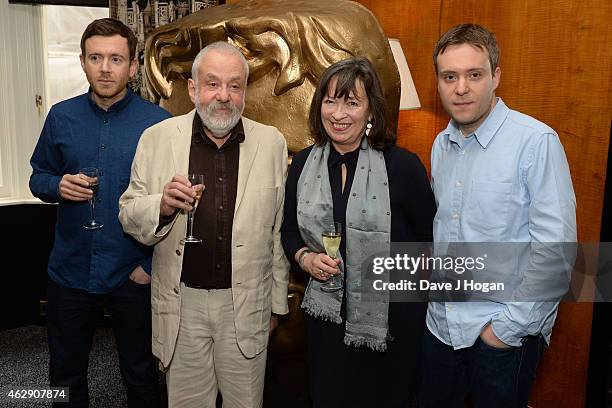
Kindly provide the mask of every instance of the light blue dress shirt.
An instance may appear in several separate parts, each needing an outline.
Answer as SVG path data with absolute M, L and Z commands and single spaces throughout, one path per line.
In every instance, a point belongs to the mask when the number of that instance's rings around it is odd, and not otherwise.
M 453 242 L 548 243 L 576 241 L 575 197 L 566 156 L 557 134 L 548 126 L 524 114 L 511 110 L 498 98 L 494 107 L 486 119 L 472 135 L 464 138 L 453 121 L 437 136 L 432 149 L 431 163 L 432 185 L 438 207 L 434 222 L 434 243 L 438 245 Z M 440 340 L 456 349 L 472 347 L 485 325 L 491 323 L 494 332 L 505 344 L 519 347 L 524 336 L 542 334 L 548 343 L 557 311 L 558 302 L 529 301 L 521 302 L 430 302 L 427 315 L 427 328 Z M 537 276 L 539 264 L 546 261 L 546 256 L 527 251 L 516 263 L 522 274 L 518 290 L 526 281 L 525 277 Z

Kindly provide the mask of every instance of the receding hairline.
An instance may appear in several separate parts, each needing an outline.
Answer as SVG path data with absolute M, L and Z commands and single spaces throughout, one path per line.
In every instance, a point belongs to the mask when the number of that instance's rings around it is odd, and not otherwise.
M 192 78 L 194 82 L 198 82 L 198 71 L 202 61 L 210 52 L 216 52 L 221 55 L 228 56 L 233 56 L 239 59 L 242 63 L 245 76 L 245 85 L 248 80 L 249 74 L 249 67 L 245 57 L 239 49 L 232 45 L 224 41 L 218 41 L 210 44 L 200 50 L 194 59 L 192 67 Z

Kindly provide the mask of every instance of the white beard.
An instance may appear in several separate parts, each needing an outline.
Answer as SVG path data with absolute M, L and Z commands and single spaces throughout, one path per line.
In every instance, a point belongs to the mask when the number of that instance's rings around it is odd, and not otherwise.
M 240 119 L 244 109 L 244 103 L 240 108 L 230 101 L 225 103 L 214 101 L 203 109 L 200 103 L 196 103 L 196 109 L 201 119 L 204 126 L 217 138 L 223 138 L 236 126 Z M 217 119 L 215 116 L 216 110 L 223 107 L 229 107 L 231 110 L 231 115 L 223 119 Z M 196 94 L 196 100 L 199 100 L 197 93 Z

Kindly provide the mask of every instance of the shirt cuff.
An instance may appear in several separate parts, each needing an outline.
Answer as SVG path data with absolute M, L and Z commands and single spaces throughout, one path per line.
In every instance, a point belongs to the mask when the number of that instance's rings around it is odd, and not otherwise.
M 157 233 L 162 230 L 165 226 L 173 222 L 173 221 L 179 212 L 178 208 L 177 210 L 173 211 L 175 212 L 169 216 L 162 216 L 160 215 L 158 223 L 158 227 L 156 228 L 155 233 Z
M 63 177 L 55 176 L 49 180 L 49 191 L 51 192 L 55 192 L 56 197 L 54 201 L 59 202 L 64 200 L 62 197 L 60 193 L 60 186 L 61 178 Z

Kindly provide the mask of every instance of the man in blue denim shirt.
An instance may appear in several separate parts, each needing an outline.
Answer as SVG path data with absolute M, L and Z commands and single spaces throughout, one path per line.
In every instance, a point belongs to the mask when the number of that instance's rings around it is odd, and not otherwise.
M 433 54 L 441 103 L 451 118 L 448 127 L 437 136 L 432 149 L 432 183 L 438 207 L 434 222 L 434 241 L 437 247 L 455 243 L 504 243 L 501 251 L 513 251 L 519 242 L 531 249 L 514 258 L 519 283 L 506 301 L 472 302 L 430 302 L 427 317 L 427 331 L 424 341 L 424 374 L 420 407 L 462 407 L 469 394 L 477 407 L 526 407 L 538 362 L 545 342 L 549 342 L 559 302 L 527 297 L 515 302 L 518 293 L 529 293 L 525 288 L 533 277 L 543 277 L 541 266 L 551 262 L 551 257 L 533 250 L 533 246 L 576 241 L 575 198 L 567 161 L 557 134 L 546 125 L 528 116 L 510 109 L 494 94 L 500 80 L 499 53 L 494 35 L 480 25 L 462 24 L 451 29 L 440 38 Z M 491 265 L 501 270 L 508 265 Z
M 103 306 L 111 313 L 123 379 L 127 387 L 129 407 L 152 407 L 158 405 L 157 368 L 151 350 L 150 278 L 152 248 L 141 245 L 124 233 L 118 220 L 118 199 L 129 184 L 131 165 L 140 134 L 148 127 L 169 117 L 168 112 L 140 98 L 127 87 L 128 80 L 136 73 L 138 65 L 135 55 L 136 38 L 129 28 L 117 20 L 102 19 L 92 22 L 86 29 L 81 40 L 81 64 L 90 85 L 89 93 L 56 104 L 51 108 L 31 160 L 33 171 L 30 181 L 30 189 L 35 196 L 47 202 L 59 202 L 54 246 L 48 264 L 49 275 L 47 320 L 50 357 L 50 386 L 70 387 L 70 403 L 61 406 L 88 406 L 87 376 L 88 358 L 94 332 Z M 94 195 L 89 183 L 93 181 L 78 173 L 84 167 L 96 167 L 99 172 L 99 188 L 95 202 L 96 218 L 104 227 L 94 230 L 87 230 L 82 226 L 90 217 L 88 201 Z

